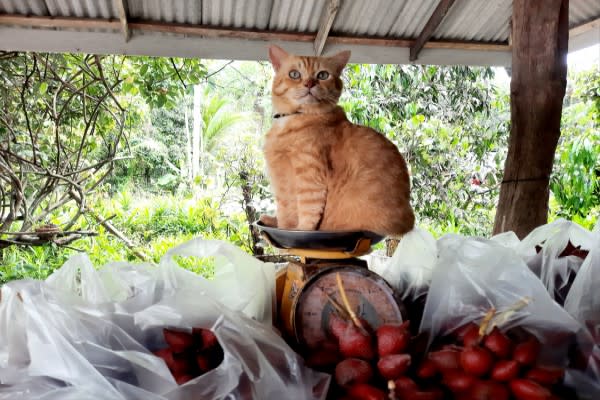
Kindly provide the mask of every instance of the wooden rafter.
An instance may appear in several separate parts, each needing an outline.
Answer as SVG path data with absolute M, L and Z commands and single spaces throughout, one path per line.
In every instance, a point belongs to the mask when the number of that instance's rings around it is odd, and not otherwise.
M 166 23 L 129 19 L 128 24 L 129 28 L 149 32 L 156 32 L 171 33 L 208 38 L 220 38 L 268 41 L 314 42 L 315 34 L 311 33 L 297 33 L 244 29 L 219 28 L 184 24 Z M 27 16 L 11 14 L 0 14 L 0 25 L 41 28 L 82 29 L 80 30 L 100 29 L 117 31 L 121 29 L 120 21 L 108 19 L 60 17 L 47 17 Z M 332 44 L 355 45 L 408 48 L 415 44 L 414 40 L 399 39 L 392 39 L 329 35 L 327 41 Z M 423 48 L 440 49 L 454 49 L 484 51 L 509 51 L 510 47 L 506 43 L 496 42 L 438 41 L 428 41 Z
M 115 5 L 118 11 L 121 25 L 121 29 L 125 38 L 125 42 L 129 41 L 131 34 L 129 27 L 127 13 L 128 8 L 127 5 L 127 0 L 114 0 Z
M 320 56 L 322 52 L 326 42 L 329 35 L 330 30 L 332 26 L 336 16 L 341 6 L 341 0 L 329 0 L 325 6 L 323 13 L 320 19 L 318 32 L 314 44 L 315 55 Z
M 592 30 L 599 30 L 600 28 L 600 17 L 593 20 L 583 24 L 574 27 L 569 30 L 569 36 L 572 37 L 578 36 L 582 34 L 586 33 Z
M 414 61 L 417 59 L 420 52 L 431 37 L 453 4 L 455 0 L 440 0 L 436 8 L 412 46 L 410 48 L 410 53 L 409 60 Z

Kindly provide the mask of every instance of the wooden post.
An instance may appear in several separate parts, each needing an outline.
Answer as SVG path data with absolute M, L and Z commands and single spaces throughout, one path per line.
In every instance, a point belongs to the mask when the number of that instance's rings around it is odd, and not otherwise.
M 512 41 L 511 118 L 511 130 L 508 152 L 495 220 L 494 233 L 513 230 L 521 239 L 536 227 L 547 222 L 549 191 L 549 179 L 552 169 L 555 151 L 560 135 L 562 104 L 566 86 L 568 38 L 568 0 L 547 0 L 543 1 L 513 0 Z

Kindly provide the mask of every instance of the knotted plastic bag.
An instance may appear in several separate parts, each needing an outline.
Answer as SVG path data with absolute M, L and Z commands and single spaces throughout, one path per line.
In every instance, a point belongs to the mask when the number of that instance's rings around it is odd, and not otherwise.
M 583 370 L 577 374 L 580 386 L 586 387 L 588 391 L 596 394 L 596 398 L 600 398 L 600 221 L 596 226 L 593 233 L 593 243 L 592 248 L 582 265 L 572 285 L 564 305 L 565 309 L 587 329 L 587 336 L 580 335 L 579 339 L 578 360 L 580 365 L 576 366 Z
M 372 259 L 369 268 L 384 278 L 396 291 L 404 303 L 410 319 L 416 328 L 419 324 L 422 314 L 426 296 L 437 259 L 437 244 L 433 236 L 426 230 L 416 227 L 402 237 L 392 257 L 387 257 L 383 259 Z
M 532 333 L 546 346 L 542 355 L 545 361 L 560 365 L 565 365 L 568 347 L 573 337 L 580 329 L 580 325 L 550 297 L 543 284 L 526 265 L 522 258 L 513 250 L 496 241 L 477 238 L 469 238 L 451 234 L 438 240 L 438 263 L 434 269 L 420 330 L 429 334 L 430 342 L 437 336 L 444 336 L 470 322 L 479 323 L 492 308 L 497 312 L 492 322 L 504 330 L 519 326 Z
M 575 223 L 563 219 L 559 219 L 551 223 L 541 226 L 535 229 L 513 248 L 523 257 L 529 267 L 542 281 L 546 287 L 551 297 L 561 304 L 563 304 L 573 281 L 587 253 L 592 247 L 592 233 Z
M 163 259 L 158 268 L 148 265 L 110 264 L 96 272 L 86 256 L 75 256 L 45 282 L 31 280 L 10 282 L 2 287 L 0 305 L 0 383 L 0 398 L 11 399 L 225 399 L 255 399 L 282 398 L 325 399 L 330 377 L 306 368 L 301 360 L 273 330 L 270 323 L 272 312 L 271 292 L 275 289 L 273 265 L 260 262 L 227 243 L 196 239 L 170 251 Z M 163 360 L 153 355 L 152 351 L 166 347 L 163 335 L 163 327 L 187 330 L 196 327 L 212 329 L 224 351 L 224 359 L 218 367 L 180 386 L 175 381 Z M 215 281 L 209 281 L 177 266 L 173 259 L 177 255 L 212 256 L 217 258 Z

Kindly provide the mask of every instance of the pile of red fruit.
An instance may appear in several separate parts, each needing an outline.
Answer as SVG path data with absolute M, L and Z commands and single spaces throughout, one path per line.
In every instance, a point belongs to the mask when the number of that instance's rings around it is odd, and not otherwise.
M 564 376 L 564 369 L 538 365 L 537 362 L 541 347 L 539 342 L 534 336 L 521 332 L 508 336 L 495 327 L 488 335 L 479 335 L 480 327 L 472 323 L 462 328 L 451 338 L 451 343 L 440 347 L 423 357 L 409 330 L 409 321 L 394 325 L 382 325 L 373 333 L 363 320 L 361 328 L 332 314 L 329 326 L 331 336 L 335 341 L 325 343 L 307 357 L 307 364 L 335 375 L 329 399 L 376 400 L 442 400 L 446 399 L 469 400 L 558 400 L 555 389 L 559 389 Z
M 429 353 L 415 372 L 420 379 L 440 379 L 443 386 L 450 391 L 455 399 L 466 400 L 488 399 L 501 400 L 515 399 L 520 400 L 544 400 L 557 399 L 553 393 L 553 389 L 560 385 L 564 377 L 564 369 L 539 365 L 537 363 L 541 348 L 539 341 L 533 336 L 522 332 L 513 339 L 495 327 L 488 335 L 480 335 L 480 327 L 474 324 L 470 324 L 459 329 L 454 341 L 463 345 L 446 345 L 439 350 Z
M 205 373 L 217 367 L 223 361 L 223 350 L 213 332 L 207 329 L 199 328 L 193 328 L 191 332 L 178 331 L 165 328 L 163 334 L 168 347 L 155 351 L 154 354 L 164 360 L 176 381 L 180 385 Z

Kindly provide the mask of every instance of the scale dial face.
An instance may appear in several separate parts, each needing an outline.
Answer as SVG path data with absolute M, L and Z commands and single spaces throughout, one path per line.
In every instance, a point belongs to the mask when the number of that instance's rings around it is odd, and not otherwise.
M 383 324 L 403 322 L 402 314 L 392 288 L 378 275 L 366 269 L 349 266 L 331 268 L 317 274 L 308 281 L 298 299 L 295 312 L 295 335 L 299 344 L 309 349 L 319 348 L 323 342 L 330 341 L 329 328 L 330 315 L 335 312 L 335 308 L 330 298 L 343 308 L 343 302 L 336 279 L 336 274 L 339 273 L 350 305 L 357 316 L 366 321 L 372 329 L 376 329 Z

